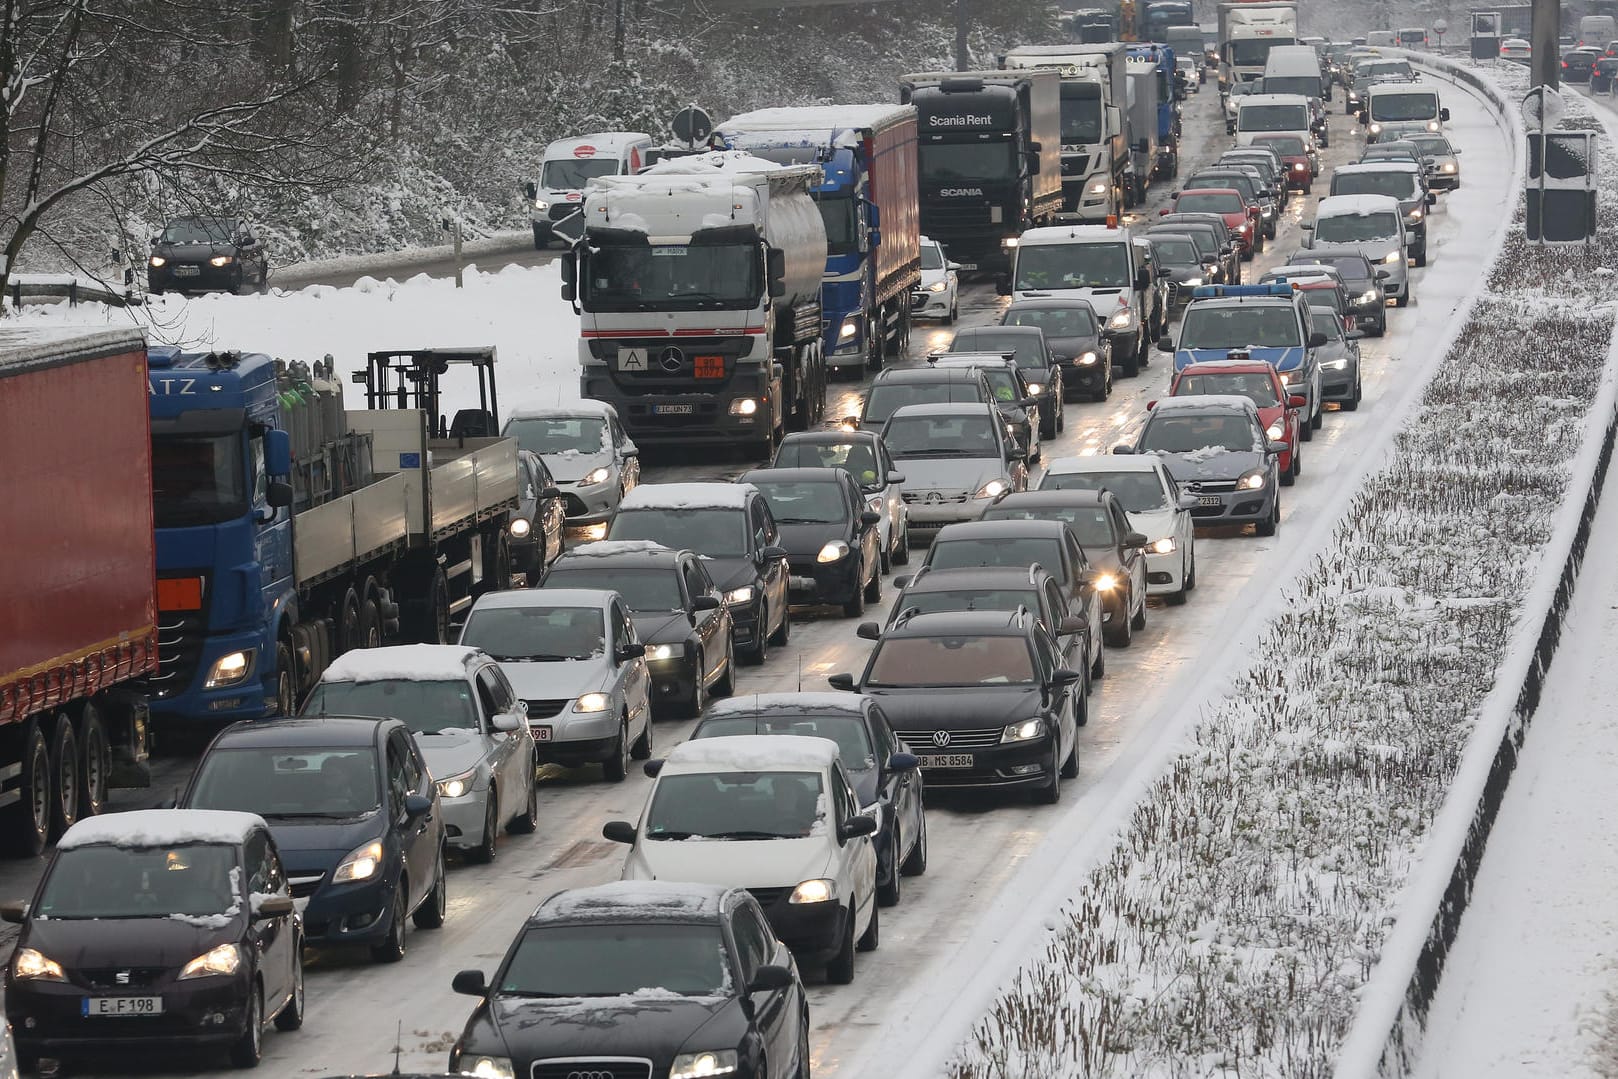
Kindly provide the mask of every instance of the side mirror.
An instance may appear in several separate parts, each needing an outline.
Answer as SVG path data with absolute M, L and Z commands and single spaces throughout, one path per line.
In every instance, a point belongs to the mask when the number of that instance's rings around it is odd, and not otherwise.
M 950 271 L 958 271 L 962 268 L 960 263 L 955 262 L 946 262 L 946 269 Z
M 1379 269 L 1375 271 L 1375 280 L 1379 282 L 1384 281 L 1390 277 L 1390 272 L 1383 269 Z
M 880 229 L 876 228 L 871 228 L 867 230 L 866 245 L 868 249 L 874 249 L 880 246 L 882 241 L 882 233 Z
M 1365 335 L 1363 332 L 1357 329 L 1345 331 L 1345 339 L 1351 341 L 1357 341 L 1363 339 Z
M 892 754 L 887 763 L 888 769 L 892 771 L 910 771 L 919 767 L 919 758 L 912 754 L 904 752 Z
M 563 493 L 560 488 L 553 486 L 548 486 L 539 491 L 539 498 L 543 500 L 551 500 L 563 497 Z
M 1157 340 L 1156 347 L 1158 351 L 1165 353 L 1171 353 L 1175 352 L 1173 338 L 1169 335 L 1163 335 Z
M 496 731 L 508 733 L 518 730 L 526 720 L 513 713 L 499 713 L 493 717 L 492 724 Z
M 615 842 L 633 845 L 636 839 L 636 827 L 628 821 L 614 820 L 606 823 L 602 829 L 602 834 L 605 839 Z
M 419 818 L 431 812 L 433 805 L 432 800 L 426 796 L 418 794 L 411 794 L 406 797 L 404 804 L 405 814 L 412 819 Z
M 763 548 L 759 553 L 759 561 L 764 562 L 778 561 L 785 560 L 788 556 L 787 551 L 783 548 L 777 545 L 770 545 Z
M 1307 347 L 1312 349 L 1323 347 L 1327 344 L 1328 338 L 1324 333 L 1316 332 L 1311 332 L 1308 338 Z
M 1152 411 L 1155 407 L 1157 401 L 1155 399 L 1146 401 L 1146 407 L 1147 411 Z
M 882 520 L 881 515 L 868 511 L 861 514 L 860 521 L 863 526 L 875 526 Z
M 1193 495 L 1183 494 L 1179 497 L 1178 504 L 1180 509 L 1189 510 L 1194 509 L 1200 505 L 1198 497 Z
M 874 641 L 879 640 L 881 636 L 881 625 L 874 621 L 866 621 L 857 626 L 856 635 L 859 639 Z
M 1010 281 L 1006 280 L 997 280 L 996 285 L 996 291 L 997 295 L 1006 296 L 1011 296 L 1013 291 Z
M 755 972 L 747 987 L 747 993 L 780 991 L 789 988 L 793 983 L 793 976 L 787 968 L 772 964 L 760 966 Z
M 615 649 L 615 658 L 619 664 L 644 657 L 646 653 L 646 646 L 641 643 L 634 643 Z
M 660 775 L 665 763 L 665 759 L 659 758 L 651 760 L 645 762 L 642 767 L 643 773 L 649 778 L 655 779 Z
M 1290 408 L 1302 408 L 1307 404 L 1307 400 L 1303 395 L 1290 394 L 1287 399 L 1287 406 Z
M 523 187 L 524 192 L 527 198 L 531 200 L 536 200 L 538 196 L 538 192 L 537 183 L 531 181 L 525 183 Z
M 1035 176 L 1040 174 L 1041 170 L 1041 162 L 1037 149 L 1025 152 L 1025 159 L 1027 163 L 1027 168 L 1029 176 Z M 1039 143 L 1034 143 L 1030 145 L 1037 147 Z
M 1135 289 L 1145 289 L 1151 286 L 1152 280 L 1150 272 L 1146 268 L 1142 267 L 1137 270 L 1135 277 Z
M 273 509 L 287 508 L 293 505 L 295 497 L 294 489 L 290 484 L 279 481 L 271 481 L 268 485 L 266 491 L 266 502 Z
M 1314 232 L 1314 223 L 1303 223 L 1299 226 L 1301 231 L 1308 232 Z
M 905 476 L 899 472 L 890 470 L 886 476 L 886 484 L 900 484 L 905 482 Z
M 1112 448 L 1111 453 L 1115 455 L 1131 455 L 1135 453 L 1134 447 L 1127 444 L 1117 444 Z
M 785 252 L 777 248 L 770 248 L 767 252 L 767 274 L 771 282 L 783 281 L 786 273 L 786 265 Z
M 454 992 L 465 995 L 483 997 L 487 995 L 488 989 L 484 973 L 480 970 L 469 969 L 457 972 L 452 979 L 452 988 Z
M 1053 686 L 1063 688 L 1078 683 L 1084 677 L 1081 673 L 1070 669 L 1062 668 L 1054 671 L 1051 680 Z
M 786 285 L 784 280 L 778 278 L 770 280 L 768 290 L 770 298 L 780 298 L 786 294 Z
M 1290 449 L 1287 444 L 1279 441 L 1268 441 L 1266 444 L 1266 452 L 1271 455 L 1278 455 Z
M 1024 397 L 1018 399 L 1014 402 L 1016 406 L 1024 409 L 1033 407 L 1039 404 L 1039 400 L 1037 397 Z
M 1449 121 L 1450 117 L 1450 110 L 1446 107 L 1441 107 L 1439 111 L 1439 117 L 1441 121 Z
M 1138 532 L 1131 532 L 1126 536 L 1124 541 L 1127 546 L 1134 548 L 1145 548 L 1150 542 L 1147 536 Z
M 1010 446 L 1007 452 L 1007 456 L 1009 460 L 1019 461 L 1026 460 L 1028 455 L 1027 449 L 1021 445 L 1014 442 Z
M 901 590 L 907 588 L 913 579 L 913 575 L 905 574 L 892 578 L 891 583 L 894 588 Z
M 1082 631 L 1085 627 L 1085 620 L 1074 616 L 1065 616 L 1058 625 L 1058 632 L 1062 635 L 1071 635 Z
M 1436 193 L 1428 192 L 1425 198 L 1426 205 L 1430 207 L 1436 206 L 1437 201 L 1437 197 Z
M 0 921 L 16 924 L 21 924 L 26 920 L 29 906 L 27 902 L 19 900 L 0 903 Z
M 839 673 L 828 676 L 828 684 L 838 690 L 851 692 L 855 690 L 853 675 L 849 673 Z
M 716 610 L 722 606 L 722 602 L 719 597 L 709 594 L 694 597 L 692 603 L 693 612 L 700 612 Z
M 1171 277 L 1172 271 L 1168 266 L 1162 266 L 1157 269 L 1156 276 L 1161 279 Z
M 855 816 L 843 823 L 838 830 L 838 838 L 844 841 L 863 836 L 873 835 L 878 829 L 878 822 L 874 817 L 862 816 Z
M 264 433 L 263 440 L 265 459 L 265 470 L 268 475 L 282 477 L 290 475 L 292 471 L 292 458 L 289 432 L 279 429 L 270 429 Z
M 253 909 L 253 916 L 255 920 L 265 920 L 293 915 L 296 907 L 291 896 L 271 895 L 259 900 Z

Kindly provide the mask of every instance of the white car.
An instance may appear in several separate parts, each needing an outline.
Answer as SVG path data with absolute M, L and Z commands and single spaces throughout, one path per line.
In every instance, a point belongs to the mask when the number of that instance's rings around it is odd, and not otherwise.
M 1532 49 L 1530 42 L 1521 38 L 1507 38 L 1500 45 L 1500 59 L 1521 61 L 1525 62 L 1531 59 Z
M 1147 595 L 1163 595 L 1169 604 L 1185 603 L 1186 594 L 1197 586 L 1193 510 L 1195 496 L 1182 494 L 1159 455 L 1137 455 L 1099 455 L 1057 458 L 1048 462 L 1038 490 L 1105 489 L 1112 492 L 1124 509 L 1131 527 L 1146 536 Z
M 613 405 L 587 400 L 565 405 L 515 408 L 501 433 L 517 439 L 519 447 L 542 458 L 566 503 L 566 529 L 582 534 L 583 540 L 602 540 L 623 496 L 640 482 L 639 450 L 628 437 Z
M 788 735 L 743 735 L 689 740 L 647 769 L 656 778 L 639 826 L 616 820 L 602 828 L 605 838 L 632 845 L 621 876 L 626 880 L 670 880 L 744 887 L 759 901 L 774 932 L 801 960 L 826 963 L 828 981 L 845 985 L 853 980 L 855 950 L 873 951 L 879 943 L 879 917 L 876 893 L 877 855 L 871 838 L 879 826 L 875 817 L 862 814 L 836 743 L 823 738 Z
M 599 763 L 608 782 L 621 782 L 627 774 L 629 758 L 644 760 L 652 754 L 651 678 L 630 610 L 616 590 L 546 588 L 487 593 L 478 599 L 469 612 L 459 642 L 488 651 L 523 700 L 540 762 L 574 767 Z
M 911 313 L 913 318 L 927 318 L 940 319 L 947 324 L 953 324 L 958 314 L 959 264 L 949 260 L 942 246 L 929 238 L 923 236 L 920 241 L 921 263 L 921 280 L 912 293 Z

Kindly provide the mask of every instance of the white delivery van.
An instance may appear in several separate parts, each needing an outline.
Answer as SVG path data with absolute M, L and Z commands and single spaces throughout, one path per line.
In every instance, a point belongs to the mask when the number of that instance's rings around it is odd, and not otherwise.
M 1324 75 L 1319 53 L 1314 47 L 1306 45 L 1273 46 L 1267 59 L 1263 78 L 1264 93 L 1298 94 L 1307 97 L 1324 100 L 1328 85 Z
M 1611 42 L 1618 39 L 1618 20 L 1609 15 L 1583 16 L 1579 21 L 1578 40 L 1581 46 L 1595 46 L 1604 48 Z
M 1251 145 L 1256 136 L 1278 134 L 1298 135 L 1308 147 L 1314 145 L 1311 110 L 1308 99 L 1300 95 L 1262 93 L 1249 95 L 1240 99 L 1237 106 L 1235 131 L 1237 144 L 1241 146 Z
M 1397 30 L 1397 46 L 1413 50 L 1425 50 L 1428 46 L 1428 39 L 1426 29 L 1418 27 L 1405 27 Z
M 1369 47 L 1384 46 L 1396 46 L 1396 34 L 1392 31 L 1369 31 L 1366 35 L 1364 44 Z
M 538 181 L 527 183 L 525 191 L 532 204 L 531 218 L 536 249 L 544 249 L 552 240 L 555 223 L 579 213 L 584 201 L 583 190 L 593 178 L 608 176 L 632 175 L 640 171 L 653 140 L 647 133 L 614 131 L 594 133 L 553 142 L 546 148 Z
M 1441 132 L 1450 110 L 1442 107 L 1437 86 L 1419 82 L 1391 82 L 1371 85 L 1366 91 L 1360 115 L 1369 142 L 1385 141 L 1416 131 Z

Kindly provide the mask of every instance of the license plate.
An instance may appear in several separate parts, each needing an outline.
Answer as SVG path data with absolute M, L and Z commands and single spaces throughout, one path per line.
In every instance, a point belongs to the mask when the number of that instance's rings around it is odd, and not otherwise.
M 978 264 L 974 262 L 960 262 L 958 265 L 958 270 L 975 270 L 979 268 Z
M 1222 506 L 1222 499 L 1218 496 L 1212 496 L 1204 495 L 1199 497 L 1198 504 L 1202 506 Z
M 926 754 L 918 757 L 921 768 L 971 768 L 974 764 L 974 757 L 970 754 Z
M 163 998 L 159 996 L 151 997 L 88 997 L 83 999 L 82 1014 L 87 1017 L 128 1017 L 157 1015 L 163 1013 Z
M 553 736 L 553 728 L 549 725 L 535 725 L 530 728 L 535 740 L 539 742 L 548 742 L 552 740 Z
M 803 591 L 813 590 L 816 586 L 814 577 L 794 576 L 790 577 L 789 586 L 791 589 Z
M 173 274 L 178 277 L 189 277 L 200 276 L 200 267 L 194 266 L 182 266 L 173 267 Z
M 694 414 L 695 408 L 694 404 L 653 404 L 652 409 L 654 415 L 689 415 Z
M 725 374 L 723 356 L 715 355 L 699 355 L 694 357 L 694 376 L 698 379 L 723 379 Z

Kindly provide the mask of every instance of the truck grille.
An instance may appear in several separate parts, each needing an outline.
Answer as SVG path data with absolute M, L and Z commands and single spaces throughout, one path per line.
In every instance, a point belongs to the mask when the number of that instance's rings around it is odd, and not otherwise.
M 1075 154 L 1071 155 L 1062 155 L 1061 160 L 1061 172 L 1062 176 L 1081 177 L 1085 175 L 1089 161 L 1089 155 L 1083 154 Z
M 565 201 L 553 205 L 549 208 L 548 216 L 551 221 L 557 221 L 574 215 L 580 212 L 582 208 L 582 202 L 569 202 Z
M 929 203 L 924 208 L 924 227 L 929 234 L 946 231 L 990 226 L 990 206 L 984 203 L 972 201 Z
M 532 1079 L 573 1079 L 577 1076 L 587 1076 L 591 1079 L 650 1079 L 652 1071 L 652 1062 L 646 1059 L 620 1058 L 564 1058 L 537 1061 L 532 1065 L 531 1074 Z
M 205 634 L 206 619 L 204 614 L 197 612 L 186 613 L 164 612 L 159 615 L 158 628 L 159 669 L 148 680 L 152 698 L 163 699 L 185 692 L 191 685 L 199 665 Z
M 915 751 L 925 752 L 941 749 L 970 749 L 987 748 L 999 745 L 1003 734 L 1003 727 L 985 729 L 952 730 L 943 732 L 927 731 L 900 731 L 896 732 L 901 741 Z M 935 734 L 948 734 L 948 741 L 942 747 L 935 740 Z

